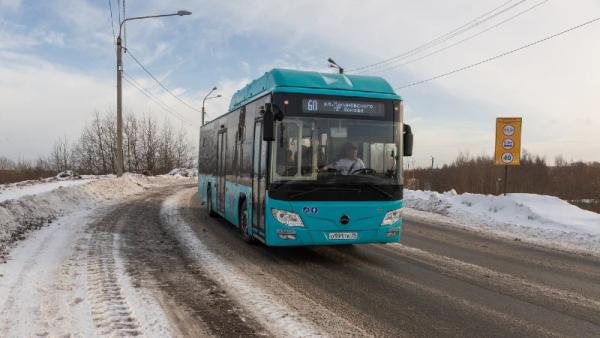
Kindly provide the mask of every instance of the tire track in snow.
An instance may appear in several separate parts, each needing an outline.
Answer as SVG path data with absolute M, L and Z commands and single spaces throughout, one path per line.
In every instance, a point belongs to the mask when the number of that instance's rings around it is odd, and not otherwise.
M 88 275 L 87 282 L 89 298 L 91 305 L 92 313 L 92 317 L 97 328 L 102 335 L 125 336 L 137 336 L 141 334 L 137 320 L 133 317 L 131 309 L 123 295 L 119 284 L 115 261 L 115 237 L 113 233 L 96 231 L 90 237 L 87 255 L 87 269 Z
M 189 196 L 189 191 L 184 190 L 166 199 L 162 205 L 161 216 L 166 224 L 182 244 L 194 255 L 197 260 L 202 262 L 202 267 L 222 285 L 226 287 L 227 291 L 251 312 L 256 313 L 256 318 L 262 325 L 271 330 L 278 336 L 303 337 L 313 337 L 327 335 L 309 320 L 297 314 L 270 294 L 255 285 L 239 271 L 234 267 L 222 260 L 207 249 L 205 245 L 198 239 L 183 218 L 178 209 L 184 196 Z

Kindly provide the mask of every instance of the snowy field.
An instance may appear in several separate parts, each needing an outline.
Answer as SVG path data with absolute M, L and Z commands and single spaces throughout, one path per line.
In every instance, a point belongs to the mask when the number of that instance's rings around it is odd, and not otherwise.
M 409 219 L 427 222 L 435 222 L 488 232 L 505 237 L 556 247 L 589 251 L 600 253 L 600 214 L 578 208 L 556 197 L 541 195 L 516 193 L 505 196 L 484 195 L 467 193 L 458 194 L 454 191 L 442 193 L 427 191 L 419 191 L 405 190 L 405 197 L 406 207 L 405 216 Z

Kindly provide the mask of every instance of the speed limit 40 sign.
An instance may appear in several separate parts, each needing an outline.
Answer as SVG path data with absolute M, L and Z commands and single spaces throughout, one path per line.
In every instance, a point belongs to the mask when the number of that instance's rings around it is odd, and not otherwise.
M 521 138 L 521 133 L 522 117 L 503 117 L 496 119 L 496 133 L 495 156 L 495 165 L 520 165 Z

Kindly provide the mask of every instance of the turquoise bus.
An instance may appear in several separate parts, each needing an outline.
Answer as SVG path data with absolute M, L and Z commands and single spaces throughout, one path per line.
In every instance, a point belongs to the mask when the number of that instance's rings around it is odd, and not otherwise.
M 379 77 L 324 73 L 283 69 L 273 69 L 235 93 L 231 100 L 229 112 L 203 125 L 200 130 L 198 196 L 210 216 L 221 216 L 239 229 L 242 238 L 247 242 L 258 241 L 270 246 L 326 245 L 399 242 L 401 234 L 403 198 L 403 156 L 411 156 L 413 137 L 409 126 L 403 123 L 403 101 L 385 80 Z

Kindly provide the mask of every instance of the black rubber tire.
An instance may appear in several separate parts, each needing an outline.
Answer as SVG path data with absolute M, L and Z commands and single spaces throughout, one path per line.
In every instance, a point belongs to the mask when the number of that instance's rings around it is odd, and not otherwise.
M 206 210 L 209 216 L 211 217 L 215 217 L 218 215 L 213 211 L 212 206 L 211 189 L 210 186 L 207 190 L 207 195 Z
M 246 201 L 242 202 L 238 210 L 239 230 L 242 238 L 245 242 L 250 244 L 254 242 L 254 238 L 250 235 L 249 235 L 247 230 L 248 220 L 248 216 L 247 207 L 245 202 Z

